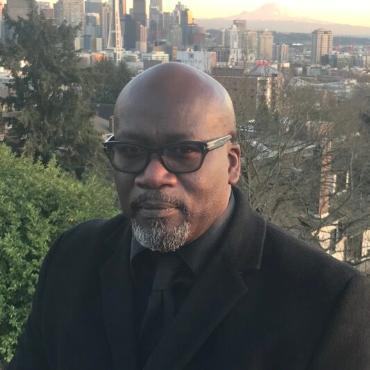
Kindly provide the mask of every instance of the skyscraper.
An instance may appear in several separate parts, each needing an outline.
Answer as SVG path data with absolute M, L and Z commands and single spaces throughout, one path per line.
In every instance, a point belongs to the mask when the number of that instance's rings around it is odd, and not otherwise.
M 7 12 L 10 18 L 17 21 L 18 17 L 24 18 L 27 18 L 27 16 L 31 10 L 31 3 L 26 0 L 8 0 L 7 3 Z
M 289 61 L 289 45 L 283 43 L 279 43 L 279 44 L 274 45 L 274 60 L 275 60 L 279 63 L 284 63 Z
M 133 3 L 133 14 L 134 20 L 140 23 L 141 25 L 146 26 L 147 22 L 146 21 L 146 0 L 134 0 Z
M 0 0 L 0 40 L 2 40 L 4 36 L 4 30 L 3 32 L 4 24 L 3 16 L 4 8 L 4 4 L 2 0 Z
M 127 11 L 126 0 L 121 0 L 120 3 L 120 14 L 121 20 L 127 13 Z
M 76 26 L 81 25 L 81 30 L 85 29 L 84 28 L 85 20 L 85 13 L 84 0 L 62 0 L 62 14 L 63 18 L 69 25 Z
M 157 8 L 161 13 L 163 10 L 163 1 L 161 0 L 150 0 L 150 8 Z
M 103 3 L 102 6 L 101 27 L 102 30 L 103 46 L 104 49 L 107 48 L 109 35 L 110 27 L 109 29 L 111 21 L 110 20 L 112 16 L 112 9 L 111 5 L 107 3 Z
M 272 60 L 273 54 L 273 33 L 270 31 L 265 30 L 258 33 L 258 57 L 259 59 L 268 60 Z
M 333 35 L 332 31 L 323 29 L 318 29 L 312 32 L 312 53 L 311 58 L 312 64 L 320 64 L 322 56 L 330 55 L 332 51 L 333 47 Z

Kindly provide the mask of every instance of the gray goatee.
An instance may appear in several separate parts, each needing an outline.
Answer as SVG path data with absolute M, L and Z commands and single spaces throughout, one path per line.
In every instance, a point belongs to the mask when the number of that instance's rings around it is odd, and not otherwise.
M 180 225 L 171 227 L 169 228 L 165 221 L 161 219 L 153 220 L 149 225 L 144 227 L 135 220 L 137 219 L 132 219 L 132 229 L 135 239 L 143 246 L 153 251 L 158 251 L 162 253 L 173 252 L 177 250 L 185 244 L 189 236 L 190 230 L 190 226 L 189 222 L 185 221 Z

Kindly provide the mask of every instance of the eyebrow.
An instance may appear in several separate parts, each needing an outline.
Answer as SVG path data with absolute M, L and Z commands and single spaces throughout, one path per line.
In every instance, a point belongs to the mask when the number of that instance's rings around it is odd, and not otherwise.
M 126 140 L 147 143 L 149 143 L 153 141 L 153 136 L 149 136 L 144 134 L 140 134 L 135 132 L 119 132 L 115 134 L 116 141 L 117 140 Z M 163 136 L 165 140 L 164 141 L 168 143 L 177 142 L 183 141 L 196 140 L 195 138 L 190 136 L 183 133 L 172 133 L 174 134 L 169 133 L 164 135 Z M 118 137 L 119 134 L 119 139 Z

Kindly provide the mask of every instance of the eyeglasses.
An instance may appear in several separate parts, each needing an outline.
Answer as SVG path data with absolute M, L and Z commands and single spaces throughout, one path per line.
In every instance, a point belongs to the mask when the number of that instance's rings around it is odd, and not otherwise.
M 208 141 L 184 141 L 170 144 L 155 148 L 127 142 L 114 140 L 113 134 L 103 144 L 105 151 L 114 169 L 120 172 L 132 174 L 139 174 L 146 168 L 150 161 L 153 153 L 157 154 L 162 165 L 171 173 L 178 174 L 194 172 L 200 169 L 208 152 L 221 147 L 231 140 L 232 136 L 228 135 Z

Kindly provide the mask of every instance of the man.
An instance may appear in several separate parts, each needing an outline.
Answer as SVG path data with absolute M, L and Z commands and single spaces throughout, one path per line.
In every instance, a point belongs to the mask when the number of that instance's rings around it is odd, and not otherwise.
M 115 179 L 123 214 L 109 221 L 93 221 L 77 226 L 60 237 L 50 251 L 42 267 L 31 314 L 10 369 L 28 370 L 135 370 L 370 370 L 370 285 L 367 279 L 350 267 L 296 240 L 251 211 L 244 196 L 236 187 L 240 173 L 240 149 L 235 140 L 235 118 L 231 100 L 223 87 L 207 75 L 180 64 L 171 63 L 153 67 L 132 80 L 119 95 L 115 111 L 115 135 L 104 145 L 115 171 Z

